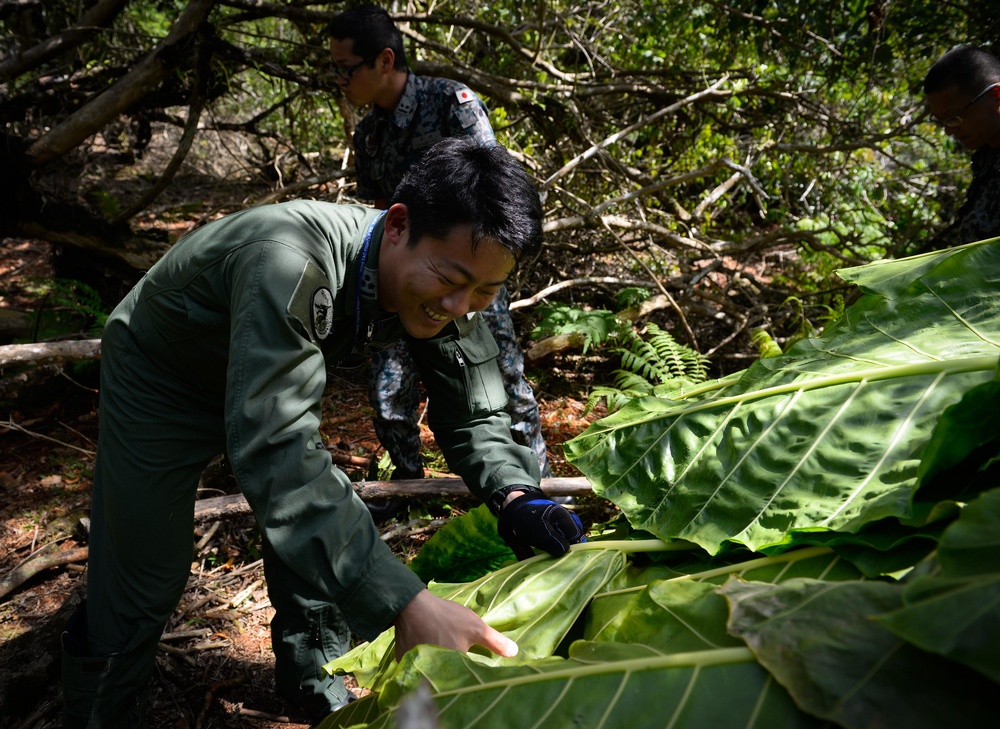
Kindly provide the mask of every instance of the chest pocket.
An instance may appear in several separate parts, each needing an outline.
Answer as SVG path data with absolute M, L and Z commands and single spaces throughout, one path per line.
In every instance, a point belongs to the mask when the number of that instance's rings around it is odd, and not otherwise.
M 432 419 L 441 422 L 462 422 L 505 409 L 507 397 L 497 359 L 499 348 L 485 324 L 481 321 L 465 337 L 451 336 L 428 340 L 409 340 L 412 353 L 428 393 Z
M 500 352 L 499 347 L 485 325 L 480 325 L 469 335 L 456 341 L 455 357 L 464 382 L 470 414 L 475 415 L 501 410 L 506 407 L 507 397 L 497 358 Z

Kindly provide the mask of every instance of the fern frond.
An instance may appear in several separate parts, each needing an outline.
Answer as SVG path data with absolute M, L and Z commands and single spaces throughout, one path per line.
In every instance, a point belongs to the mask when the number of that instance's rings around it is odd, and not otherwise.
M 602 399 L 606 401 L 609 413 L 619 409 L 629 400 L 637 397 L 652 396 L 670 398 L 707 379 L 709 360 L 693 349 L 677 342 L 670 333 L 651 323 L 646 326 L 646 338 L 632 330 L 626 332 L 630 341 L 627 347 L 616 350 L 620 354 L 622 367 L 614 372 L 614 387 L 598 387 L 593 390 L 586 405 L 587 412 Z

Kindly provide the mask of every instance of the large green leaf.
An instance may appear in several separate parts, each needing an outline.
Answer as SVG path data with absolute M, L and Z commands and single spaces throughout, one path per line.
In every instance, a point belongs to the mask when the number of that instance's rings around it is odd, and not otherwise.
M 851 582 L 833 583 L 808 579 L 791 580 L 778 586 L 732 580 L 720 589 L 731 604 L 730 632 L 746 640 L 761 664 L 790 692 L 798 705 L 807 712 L 852 729 L 884 727 L 925 728 L 991 726 L 996 716 L 995 685 L 963 666 L 922 651 L 869 618 L 902 605 L 903 586 L 885 582 Z
M 966 492 L 972 494 L 982 485 L 996 483 L 995 475 L 987 472 L 1000 456 L 1000 366 L 993 379 L 970 390 L 961 400 L 944 411 L 925 449 L 919 472 L 920 485 L 916 499 L 933 499 L 942 492 L 953 493 L 949 486 L 957 481 L 968 484 Z
M 499 727 L 525 727 L 609 729 L 661 729 L 666 726 L 676 729 L 733 729 L 824 726 L 796 708 L 788 695 L 753 658 L 752 653 L 744 647 L 687 653 L 666 654 L 645 646 L 616 643 L 575 642 L 568 659 L 549 658 L 513 666 L 484 666 L 477 657 L 432 647 L 407 654 L 396 680 L 384 691 L 385 713 L 370 727 L 380 729 L 394 726 L 391 710 L 423 680 L 431 685 L 442 729 L 495 729 Z
M 904 606 L 877 619 L 887 628 L 925 650 L 941 654 L 972 668 L 1000 683 L 1000 489 L 985 494 L 965 508 L 957 521 L 944 532 L 938 548 L 939 574 L 913 580 L 903 592 Z
M 814 726 L 752 660 L 743 643 L 727 634 L 726 601 L 715 593 L 717 582 L 735 574 L 778 583 L 804 576 L 851 580 L 859 575 L 827 547 L 813 547 L 755 559 L 693 569 L 687 545 L 679 549 L 658 541 L 620 542 L 580 544 L 561 560 L 537 558 L 503 570 L 501 579 L 463 586 L 463 601 L 528 649 L 516 659 L 499 659 L 421 646 L 406 656 L 399 667 L 385 672 L 378 684 L 381 716 L 373 726 L 392 726 L 392 713 L 406 694 L 424 680 L 430 683 L 445 726 L 519 726 L 524 712 L 535 710 L 545 726 L 660 726 L 662 714 L 637 718 L 617 702 L 638 692 L 656 690 L 656 703 L 682 726 L 698 727 L 702 721 L 717 722 L 716 712 L 726 707 L 726 718 L 711 726 Z M 552 646 L 566 631 L 561 628 L 550 635 L 537 624 L 549 619 L 550 609 L 539 611 L 536 604 L 569 599 L 566 588 L 574 573 L 583 577 L 579 587 L 586 596 L 585 640 L 572 644 L 568 660 L 548 658 L 535 642 L 540 638 Z M 675 569 L 660 565 L 626 573 L 620 567 L 628 553 L 668 553 L 680 563 Z M 733 700 L 721 708 L 712 696 L 712 687 L 722 685 Z M 356 652 L 337 662 L 341 669 L 358 660 Z M 553 691 L 557 694 L 558 713 L 551 713 Z M 575 567 L 553 572 L 553 566 L 574 563 Z M 567 705 L 588 707 L 565 715 Z M 340 720 L 328 729 L 353 725 Z M 370 708 L 366 708 L 365 721 L 373 721 Z M 509 614 L 509 608 L 521 604 L 522 610 Z M 476 718 L 489 705 L 488 717 Z M 575 600 L 578 585 L 570 585 Z
M 689 652 L 742 645 L 727 632 L 728 607 L 724 598 L 717 593 L 716 587 L 732 575 L 777 584 L 789 579 L 808 577 L 830 580 L 850 580 L 860 578 L 860 573 L 829 549 L 820 547 L 790 551 L 780 555 L 736 562 L 660 579 L 663 569 L 649 568 L 633 576 L 635 586 L 629 587 L 609 583 L 609 590 L 596 594 L 587 614 L 583 636 L 586 640 L 643 644 L 667 652 Z
M 908 517 L 921 452 L 943 410 L 993 375 L 1000 350 L 1000 244 L 996 241 L 841 272 L 868 292 L 819 338 L 801 342 L 784 355 L 756 361 L 734 385 L 697 390 L 684 400 L 640 399 L 597 423 L 566 445 L 567 455 L 595 484 L 595 491 L 617 503 L 633 525 L 665 539 L 684 538 L 715 554 L 728 539 L 757 550 L 786 541 L 793 530 L 833 529 L 852 532 L 877 519 Z
M 522 561 L 491 573 L 471 583 L 455 584 L 432 584 L 428 587 L 434 594 L 467 606 L 482 616 L 484 620 L 519 644 L 519 654 L 516 659 L 484 658 L 487 662 L 521 661 L 550 656 L 598 591 L 625 566 L 626 556 L 621 551 L 583 544 L 576 546 L 564 557 L 556 559 L 543 555 Z M 394 635 L 391 628 L 370 643 L 363 644 L 327 665 L 326 669 L 333 673 L 353 673 L 362 687 L 379 690 L 393 672 L 394 652 Z
M 481 504 L 464 515 L 451 519 L 424 544 L 417 555 L 410 563 L 410 568 L 426 582 L 467 582 L 478 578 L 489 571 L 498 569 L 516 559 L 513 553 L 497 534 L 497 519 L 485 505 Z

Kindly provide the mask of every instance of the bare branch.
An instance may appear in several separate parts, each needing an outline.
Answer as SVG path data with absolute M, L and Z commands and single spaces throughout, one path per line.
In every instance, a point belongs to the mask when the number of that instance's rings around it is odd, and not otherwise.
M 0 82 L 13 79 L 72 49 L 81 45 L 106 28 L 127 4 L 129 0 L 102 0 L 90 8 L 81 19 L 79 24 L 42 42 L 35 46 L 0 63 Z
M 184 60 L 179 47 L 197 31 L 217 0 L 192 0 L 182 13 L 166 37 L 122 78 L 109 89 L 95 98 L 35 142 L 27 150 L 27 157 L 36 165 L 41 165 L 61 156 L 81 143 L 158 86 L 170 70 L 176 67 Z
M 654 282 L 647 280 L 622 279 L 614 277 L 582 277 L 560 282 L 547 287 L 529 297 L 512 302 L 509 308 L 514 310 L 531 306 L 559 291 L 573 286 L 598 283 L 622 286 L 641 286 L 650 287 L 655 286 Z
M 100 339 L 10 345 L 0 346 L 0 367 L 29 364 L 60 364 L 75 361 L 100 359 Z
M 652 123 L 667 115 L 675 112 L 679 109 L 689 105 L 700 99 L 714 95 L 721 86 L 728 80 L 729 76 L 725 75 L 707 88 L 688 96 L 613 134 L 568 162 L 561 168 L 551 175 L 541 184 L 540 189 L 543 192 L 551 187 L 554 182 L 572 170 L 582 162 L 591 157 L 601 150 L 615 143 L 628 134 Z

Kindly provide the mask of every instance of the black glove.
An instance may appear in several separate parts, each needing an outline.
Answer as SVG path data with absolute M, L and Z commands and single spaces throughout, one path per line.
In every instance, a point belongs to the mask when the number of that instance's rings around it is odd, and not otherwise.
M 532 489 L 503 507 L 499 514 L 498 533 L 519 560 L 535 556 L 532 547 L 537 547 L 557 557 L 566 553 L 571 544 L 586 541 L 581 520 L 571 511 L 545 497 L 544 493 L 537 489 Z

